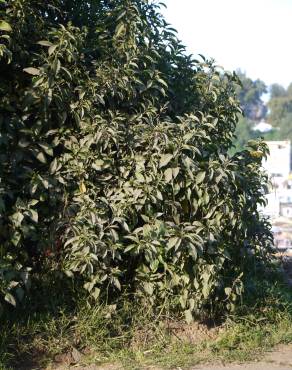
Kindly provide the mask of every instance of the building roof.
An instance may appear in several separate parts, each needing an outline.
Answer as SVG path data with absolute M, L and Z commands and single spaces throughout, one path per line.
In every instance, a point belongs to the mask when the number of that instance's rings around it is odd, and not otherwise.
M 265 141 L 265 143 L 269 146 L 286 146 L 284 147 L 291 145 L 291 144 L 290 140 L 282 140 L 280 141 Z
M 256 124 L 253 128 L 254 131 L 267 132 L 271 131 L 273 129 L 272 125 L 264 121 L 259 122 L 257 125 Z

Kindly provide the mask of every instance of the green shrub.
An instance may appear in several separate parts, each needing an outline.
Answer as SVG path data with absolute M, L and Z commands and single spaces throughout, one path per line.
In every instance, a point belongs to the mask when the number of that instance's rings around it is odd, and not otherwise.
M 260 168 L 261 159 L 266 153 L 264 142 L 252 142 L 246 150 L 232 156 L 228 154 L 240 110 L 234 90 L 237 77 L 216 67 L 212 61 L 194 59 L 186 54 L 174 31 L 161 16 L 156 2 L 132 0 L 95 1 L 35 0 L 1 1 L 0 90 L 0 212 L 0 297 L 13 304 L 22 299 L 25 289 L 29 289 L 29 274 L 36 273 L 42 277 L 51 270 L 84 286 L 92 298 L 103 300 L 111 304 L 125 291 L 148 305 L 159 306 L 167 304 L 175 311 L 185 311 L 187 320 L 202 310 L 214 311 L 232 308 L 242 292 L 245 275 L 268 258 L 272 239 L 268 223 L 260 218 L 257 208 L 263 201 L 267 178 Z

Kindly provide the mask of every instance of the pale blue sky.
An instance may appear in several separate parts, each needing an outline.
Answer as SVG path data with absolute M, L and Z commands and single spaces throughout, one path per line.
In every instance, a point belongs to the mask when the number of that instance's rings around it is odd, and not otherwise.
M 195 55 L 200 53 L 215 59 L 218 64 L 229 70 L 240 68 L 246 72 L 248 76 L 254 79 L 260 78 L 268 85 L 275 82 L 287 86 L 292 80 L 292 0 L 163 0 L 168 9 L 162 11 L 168 21 L 177 29 L 179 37 L 187 47 L 187 51 Z

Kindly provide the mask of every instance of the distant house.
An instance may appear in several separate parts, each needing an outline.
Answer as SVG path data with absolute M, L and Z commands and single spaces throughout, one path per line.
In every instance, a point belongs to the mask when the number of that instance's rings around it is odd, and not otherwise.
M 283 250 L 292 249 L 292 230 L 291 225 L 289 225 L 285 224 L 285 221 L 282 225 L 280 220 L 277 226 L 273 226 L 272 229 L 272 233 L 273 231 L 275 245 L 278 249 Z
M 292 218 L 292 202 L 286 203 L 284 203 L 280 202 L 280 215 L 287 218 Z
M 288 139 L 287 141 L 266 141 L 270 153 L 267 158 L 262 164 L 268 174 L 273 185 L 274 189 L 280 188 L 284 188 L 289 176 L 291 169 L 291 143 Z
M 265 215 L 275 218 L 281 216 L 289 218 L 292 218 L 292 188 L 291 165 L 291 143 L 288 141 L 266 141 L 270 153 L 267 158 L 262 164 L 269 176 L 272 185 L 271 192 L 266 195 L 267 204 L 262 210 Z
M 292 249 L 292 186 L 291 163 L 291 143 L 288 141 L 267 141 L 266 143 L 269 149 L 270 153 L 267 158 L 262 164 L 269 176 L 272 185 L 271 192 L 266 195 L 267 205 L 261 209 L 264 215 L 271 217 L 273 225 L 273 230 L 275 245 L 278 249 L 287 250 Z
M 261 121 L 253 127 L 253 131 L 259 131 L 263 133 L 265 133 L 270 132 L 273 128 L 274 127 L 270 124 L 264 121 Z
M 280 202 L 276 192 L 271 192 L 273 193 L 266 194 L 266 198 L 267 204 L 263 207 L 259 207 L 259 208 L 263 213 L 265 215 L 272 218 L 276 218 L 280 216 Z
M 291 232 L 289 233 L 290 232 L 280 231 L 282 232 L 274 233 L 274 242 L 276 247 L 281 250 L 281 249 L 285 250 L 290 249 L 292 248 L 292 236 Z
M 265 207 L 261 209 L 264 214 L 272 218 L 276 218 L 281 216 L 287 218 L 291 218 L 292 220 L 292 190 L 287 188 L 285 189 L 276 189 L 272 192 L 266 195 L 266 197 L 267 203 Z

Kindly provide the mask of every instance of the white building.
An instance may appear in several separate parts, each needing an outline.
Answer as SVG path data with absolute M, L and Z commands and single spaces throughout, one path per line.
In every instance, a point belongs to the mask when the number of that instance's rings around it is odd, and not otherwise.
M 292 218 L 292 191 L 290 170 L 291 166 L 291 143 L 288 141 L 266 141 L 270 153 L 267 158 L 262 164 L 269 176 L 272 186 L 271 193 L 266 195 L 267 205 L 261 209 L 264 214 L 271 217 L 273 219 L 283 216 L 288 218 Z
M 267 141 L 266 143 L 270 152 L 266 160 L 263 161 L 263 166 L 267 172 L 272 184 L 271 194 L 266 194 L 267 206 L 260 210 L 266 215 L 270 217 L 274 226 L 273 230 L 275 245 L 278 249 L 288 250 L 292 248 L 292 185 L 291 162 L 291 143 L 288 141 Z
M 259 131 L 263 133 L 265 133 L 270 132 L 273 128 L 274 127 L 270 124 L 264 121 L 261 121 L 253 127 L 253 131 Z
M 290 171 L 291 163 L 291 144 L 289 140 L 285 141 L 265 141 L 269 149 L 270 153 L 267 158 L 267 159 L 263 161 L 263 166 L 267 172 L 272 182 L 274 188 L 280 188 L 284 186 L 284 182 L 288 179 Z
M 267 203 L 264 207 L 260 207 L 259 210 L 263 212 L 263 214 L 272 218 L 273 219 L 277 218 L 281 216 L 287 218 L 292 219 L 292 189 L 274 189 L 272 193 L 266 194 Z
M 272 219 L 276 218 L 280 216 L 280 203 L 279 198 L 275 192 L 267 194 L 266 195 L 267 204 L 264 207 L 262 206 L 258 208 L 263 212 L 263 214 L 272 218 Z

